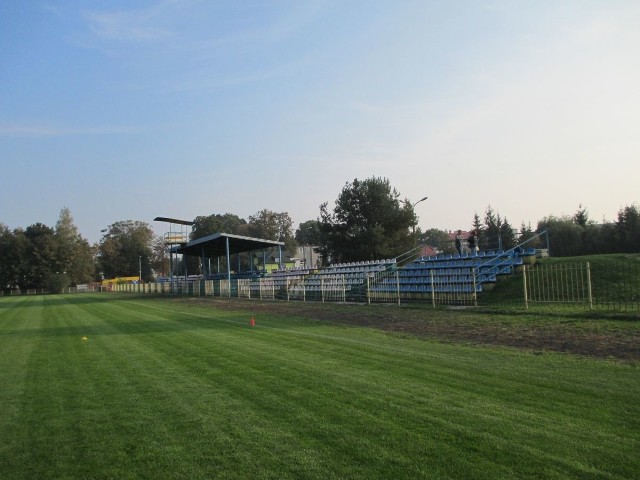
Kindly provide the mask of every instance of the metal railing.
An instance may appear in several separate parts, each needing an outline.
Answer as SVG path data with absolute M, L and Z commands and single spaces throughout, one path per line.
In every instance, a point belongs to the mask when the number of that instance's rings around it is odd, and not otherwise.
M 587 262 L 583 264 L 570 264 L 538 265 L 534 267 L 523 265 L 524 300 L 526 309 L 531 303 L 578 304 L 588 305 L 589 309 L 593 309 L 593 296 L 590 264 Z
M 313 302 L 339 302 L 382 303 L 402 305 L 411 304 L 469 306 L 486 306 L 494 308 L 522 308 L 529 309 L 544 306 L 558 307 L 563 306 L 596 310 L 625 311 L 640 311 L 640 264 L 631 264 L 624 268 L 614 268 L 588 263 L 568 262 L 564 263 L 525 265 L 516 273 L 497 278 L 493 284 L 482 284 L 475 268 L 457 269 L 449 274 L 432 270 L 420 278 L 410 276 L 401 269 L 345 274 L 331 274 L 311 276 L 221 280 L 192 280 L 169 283 L 123 284 L 114 286 L 112 291 L 171 295 Z

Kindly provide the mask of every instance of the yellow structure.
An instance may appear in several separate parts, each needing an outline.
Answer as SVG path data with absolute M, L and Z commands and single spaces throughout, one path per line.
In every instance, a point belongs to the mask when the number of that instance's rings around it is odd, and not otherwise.
M 126 283 L 132 283 L 140 281 L 138 276 L 130 276 L 128 277 L 118 277 L 111 279 L 106 279 L 101 282 L 102 286 L 109 286 L 117 284 Z

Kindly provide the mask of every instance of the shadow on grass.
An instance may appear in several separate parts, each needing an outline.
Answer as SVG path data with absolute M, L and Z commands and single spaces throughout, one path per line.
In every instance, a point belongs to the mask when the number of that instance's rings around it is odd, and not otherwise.
M 75 294 L 46 294 L 30 295 L 10 296 L 0 297 L 0 309 L 23 308 L 40 308 L 44 306 L 69 304 L 70 305 L 77 305 L 101 303 L 107 303 L 117 299 L 132 298 L 119 295 L 116 297 L 108 293 L 81 293 Z M 140 296 L 135 298 L 144 298 Z
M 86 325 L 54 326 L 35 328 L 16 329 L 0 331 L 0 337 L 27 337 L 42 336 L 46 337 L 87 336 L 140 335 L 159 334 L 214 330 L 221 331 L 243 328 L 247 330 L 251 329 L 248 322 L 245 324 L 239 321 L 227 320 L 222 321 L 214 319 L 200 319 L 196 321 L 190 319 L 181 321 L 163 320 L 122 321 L 100 325 Z

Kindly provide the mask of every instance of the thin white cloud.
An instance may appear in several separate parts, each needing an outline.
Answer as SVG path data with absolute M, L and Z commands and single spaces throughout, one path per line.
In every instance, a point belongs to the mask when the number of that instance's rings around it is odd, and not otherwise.
M 84 11 L 82 15 L 92 33 L 99 37 L 107 40 L 127 42 L 136 41 L 150 41 L 162 39 L 173 36 L 174 32 L 166 25 L 171 22 L 172 12 L 183 2 L 164 1 L 143 9 L 139 9 L 108 11 Z
M 291 63 L 277 66 L 236 73 L 230 72 L 221 72 L 214 68 L 191 70 L 183 74 L 160 80 L 152 84 L 139 84 L 129 86 L 133 90 L 146 90 L 153 89 L 163 93 L 192 92 L 211 90 L 268 81 L 291 76 L 303 68 L 304 63 Z
M 206 51 L 210 49 L 217 50 L 221 48 L 241 48 L 252 45 L 262 47 L 280 41 L 287 40 L 302 30 L 313 21 L 321 13 L 326 2 L 321 0 L 293 3 L 289 9 L 282 9 L 284 13 L 277 15 L 271 20 L 258 27 L 250 27 L 238 30 L 228 34 L 214 35 L 207 39 L 194 45 Z M 253 15 L 252 7 L 246 6 L 246 16 Z
M 10 124 L 0 124 L 0 136 L 9 137 L 56 137 L 80 135 L 97 135 L 120 134 L 130 134 L 138 132 L 140 129 L 124 126 L 81 127 L 61 127 L 38 125 Z
M 142 9 L 96 10 L 84 10 L 82 16 L 91 32 L 98 38 L 106 41 L 143 42 L 171 40 L 171 47 L 177 51 L 187 51 L 193 54 L 205 55 L 213 51 L 218 51 L 233 48 L 244 48 L 249 45 L 262 47 L 266 44 L 288 39 L 314 20 L 322 10 L 325 0 L 316 0 L 298 3 L 294 2 L 289 7 L 276 5 L 270 8 L 268 4 L 260 6 L 239 4 L 228 7 L 236 10 L 235 15 L 247 22 L 247 26 L 230 32 L 221 20 L 223 7 L 219 7 L 209 4 L 205 10 L 201 2 L 190 0 L 164 0 Z M 261 22 L 252 23 L 251 19 L 258 16 L 261 9 L 271 11 L 273 17 L 269 19 L 261 18 Z M 202 15 L 206 15 L 207 20 L 206 27 L 202 28 Z M 200 9 L 190 8 L 195 5 Z
M 159 72 L 155 78 L 147 82 L 132 82 L 129 88 L 133 90 L 156 90 L 163 92 L 203 91 L 270 80 L 289 76 L 298 72 L 309 63 L 309 58 L 301 56 L 294 58 L 273 60 L 269 53 L 278 44 L 289 41 L 321 14 L 325 0 L 315 0 L 288 5 L 247 5 L 242 3 L 222 6 L 190 0 L 170 0 L 156 3 L 144 9 L 97 10 L 85 11 L 81 14 L 92 36 L 74 40 L 76 44 L 88 48 L 96 48 L 111 57 L 126 57 L 131 65 L 140 64 Z M 232 9 L 239 25 L 230 25 L 225 14 Z
M 64 14 L 62 10 L 58 5 L 49 3 L 47 3 L 41 5 L 44 10 L 48 12 L 57 17 L 64 17 Z

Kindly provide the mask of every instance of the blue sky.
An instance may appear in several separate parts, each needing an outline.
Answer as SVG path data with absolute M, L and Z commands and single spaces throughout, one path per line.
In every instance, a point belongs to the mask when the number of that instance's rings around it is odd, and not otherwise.
M 295 224 L 317 218 L 321 202 L 333 204 L 344 184 L 356 178 L 385 177 L 410 202 L 430 196 L 416 207 L 421 228 L 469 228 L 475 211 L 482 215 L 489 204 L 516 227 L 551 215 L 573 214 L 581 203 L 595 220 L 614 220 L 619 209 L 640 200 L 640 3 L 632 0 L 570 1 L 376 1 L 219 1 L 177 0 L 121 1 L 0 1 L 0 222 L 14 228 L 42 222 L 53 227 L 63 206 L 69 208 L 81 233 L 93 243 L 110 223 L 129 219 L 147 221 L 161 234 L 166 225 L 152 222 L 157 215 L 184 218 L 230 212 L 245 218 L 265 208 L 290 214 Z

